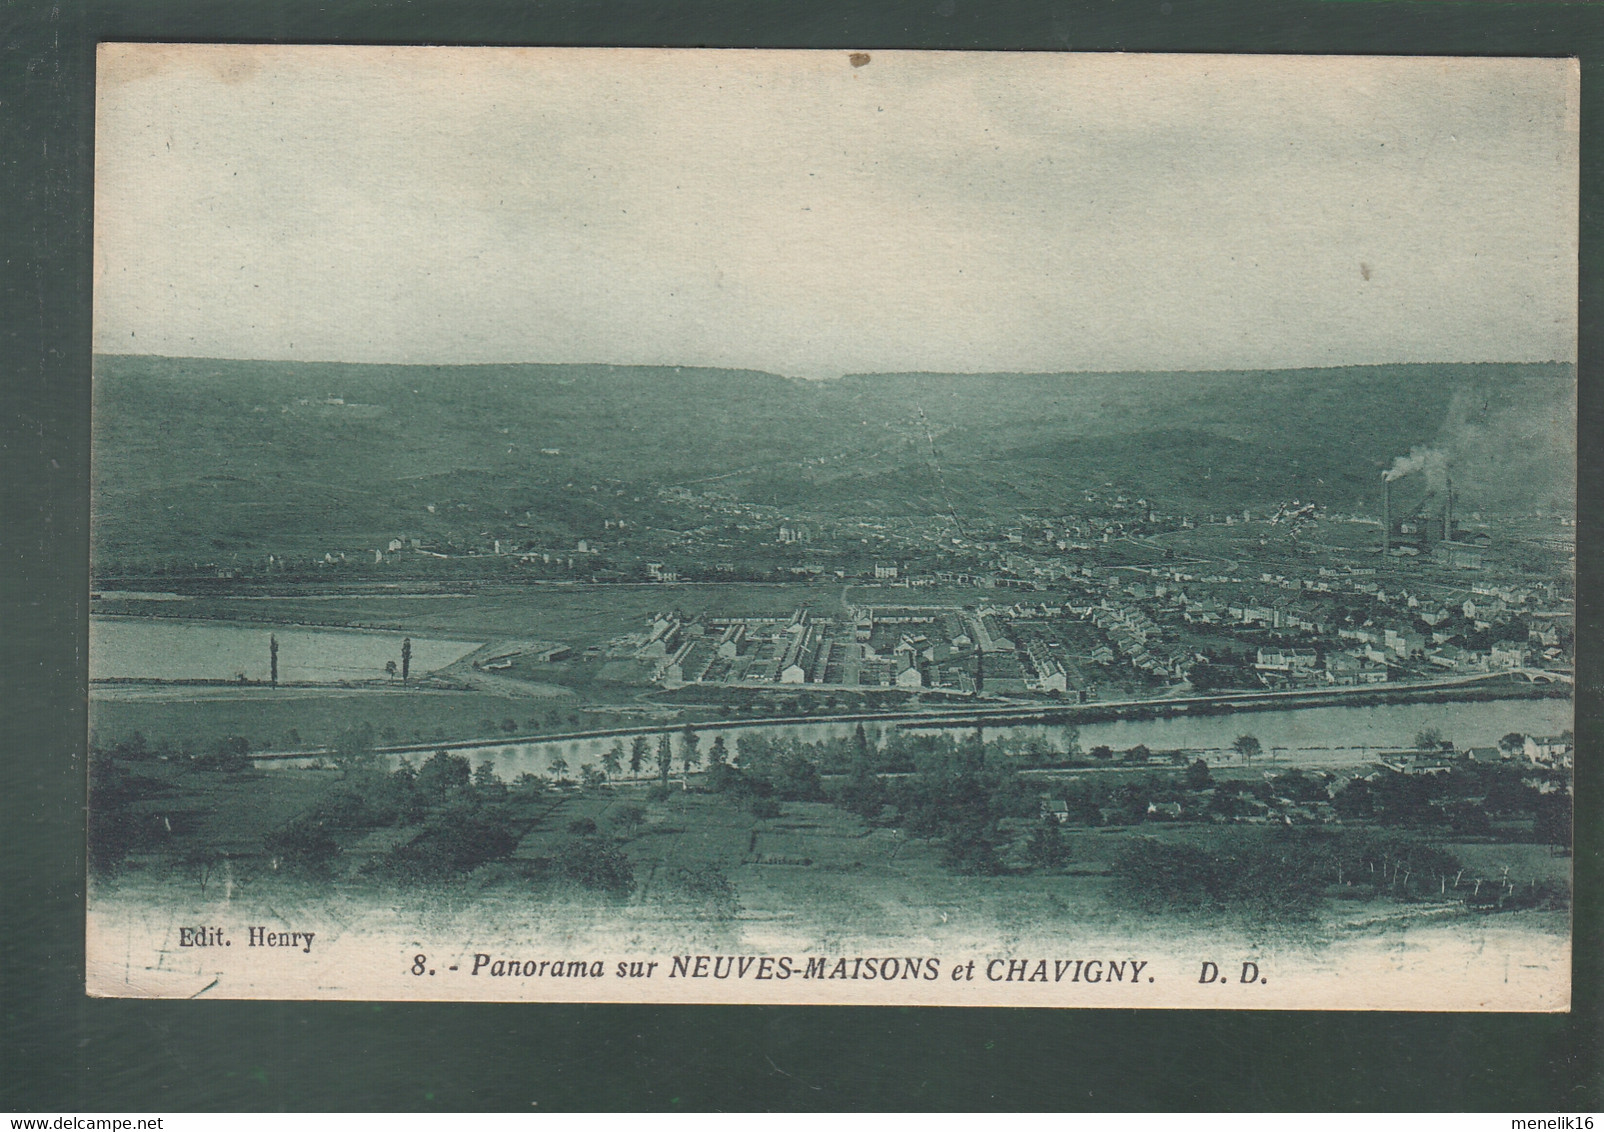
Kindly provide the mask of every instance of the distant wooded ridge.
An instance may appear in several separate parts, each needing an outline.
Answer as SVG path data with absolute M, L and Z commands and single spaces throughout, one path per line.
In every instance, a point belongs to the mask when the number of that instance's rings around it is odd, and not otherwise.
M 675 527 L 683 521 L 662 491 L 675 486 L 798 513 L 993 517 L 1074 512 L 1087 490 L 1139 494 L 1165 509 L 1202 513 L 1312 499 L 1329 508 L 1379 511 L 1381 472 L 1416 447 L 1441 450 L 1452 473 L 1459 515 L 1568 508 L 1574 500 L 1575 370 L 1570 364 L 1421 364 L 1192 373 L 878 374 L 809 381 L 743 370 L 595 365 L 403 365 L 225 360 L 106 354 L 94 360 L 95 543 L 99 555 L 249 540 L 267 546 L 280 534 L 329 540 L 483 531 L 493 516 L 516 516 L 541 535 L 587 537 L 612 516 Z

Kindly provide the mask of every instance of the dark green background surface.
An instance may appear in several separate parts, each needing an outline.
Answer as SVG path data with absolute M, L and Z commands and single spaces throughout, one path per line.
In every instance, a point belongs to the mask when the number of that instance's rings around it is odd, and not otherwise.
M 140 3 L 0 0 L 0 387 L 4 477 L 0 589 L 0 1110 L 490 1109 L 533 1113 L 565 1109 L 1465 1109 L 1571 1113 L 1601 1108 L 1599 693 L 1599 423 L 1599 121 L 1604 119 L 1604 10 L 1591 5 L 975 0 L 855 3 L 416 0 L 412 3 L 156 0 Z M 94 43 L 120 39 L 404 43 L 408 42 L 1573 55 L 1583 58 L 1581 466 L 1576 1004 L 1572 1016 L 1359 1015 L 899 1009 L 693 1008 L 95 1001 L 83 997 L 81 848 L 87 562 L 88 411 Z

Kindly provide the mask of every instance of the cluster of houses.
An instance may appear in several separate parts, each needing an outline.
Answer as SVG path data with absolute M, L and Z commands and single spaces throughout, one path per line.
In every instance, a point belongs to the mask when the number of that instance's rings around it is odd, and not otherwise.
M 1340 821 L 1335 799 L 1357 782 L 1372 784 L 1386 774 L 1427 775 L 1445 774 L 1464 762 L 1503 764 L 1523 768 L 1531 774 L 1522 781 L 1542 794 L 1564 789 L 1562 782 L 1545 772 L 1572 769 L 1575 749 L 1570 735 L 1513 735 L 1495 746 L 1427 751 L 1411 750 L 1382 753 L 1371 770 L 1349 773 L 1315 770 L 1297 772 L 1302 788 L 1278 793 L 1276 785 L 1287 772 L 1265 772 L 1263 780 L 1271 789 L 1246 792 L 1246 783 L 1239 792 L 1239 812 L 1230 815 L 1214 805 L 1215 786 L 1188 793 L 1181 797 L 1154 797 L 1146 802 L 1145 821 L 1203 820 L 1240 823 L 1297 825 L 1334 823 Z M 1039 816 L 1064 825 L 1074 816 L 1066 800 L 1049 792 L 1041 795 Z M 1169 752 L 1150 755 L 1150 762 L 1172 762 Z M 1437 799 L 1431 804 L 1448 804 L 1452 799 Z M 1311 797 L 1308 783 L 1318 786 Z
M 1064 607 L 1095 622 L 1121 658 L 1156 675 L 1183 674 L 1193 658 L 1163 642 L 1181 630 L 1254 642 L 1273 641 L 1256 647 L 1252 665 L 1266 684 L 1307 683 L 1366 684 L 1406 675 L 1487 673 L 1538 667 L 1564 668 L 1568 664 L 1567 631 L 1573 615 L 1571 602 L 1561 595 L 1528 587 L 1487 584 L 1448 593 L 1386 592 L 1372 580 L 1373 570 L 1326 571 L 1317 579 L 1262 575 L 1257 579 L 1196 579 L 1178 572 L 1156 575 L 1152 581 L 1103 580 L 1091 605 L 1083 610 L 1072 597 Z M 1147 664 L 1144 651 L 1160 663 Z
M 1118 599 L 1105 597 L 1097 605 L 1078 611 L 1071 605 L 1071 612 L 1092 623 L 1106 636 L 1108 643 L 1101 651 L 1095 649 L 1089 659 L 1099 663 L 1110 663 L 1118 657 L 1126 661 L 1136 670 L 1153 676 L 1183 679 L 1193 658 L 1179 646 L 1161 643 L 1161 627 L 1145 612 Z
M 1437 774 L 1449 772 L 1461 759 L 1484 764 L 1516 764 L 1544 770 L 1571 769 L 1575 753 L 1571 735 L 1525 735 L 1513 734 L 1494 746 L 1472 747 L 1459 751 L 1448 749 L 1436 752 L 1401 751 L 1382 757 L 1380 764 L 1387 769 L 1412 774 Z
M 856 607 L 836 616 L 823 616 L 804 608 L 779 616 L 656 615 L 647 629 L 632 642 L 633 656 L 653 664 L 653 679 L 670 688 L 699 683 L 750 686 L 793 685 L 859 689 L 866 687 L 943 690 L 962 693 L 989 692 L 1066 691 L 1069 674 L 1042 639 L 1020 640 L 1000 611 L 935 607 Z
M 1377 684 L 1393 679 L 1522 670 L 1537 666 L 1563 669 L 1568 659 L 1561 627 L 1571 613 L 1557 601 L 1547 610 L 1529 594 L 1469 593 L 1449 603 L 1408 594 L 1361 594 L 1364 605 L 1299 601 L 1238 598 L 1231 605 L 1184 583 L 1119 580 L 1065 595 L 1061 600 L 982 604 L 977 610 L 945 606 L 864 606 L 827 617 L 804 608 L 780 615 L 738 616 L 659 614 L 633 646 L 635 656 L 654 662 L 653 678 L 671 688 L 692 683 L 927 688 L 967 693 L 1088 692 L 1084 666 L 1102 666 L 1101 680 L 1123 671 L 1159 681 L 1184 681 L 1204 655 L 1184 641 L 1199 634 L 1256 643 L 1246 662 L 1265 686 Z
M 818 618 L 805 608 L 783 616 L 685 616 L 675 613 L 657 615 L 635 653 L 638 658 L 654 662 L 653 679 L 670 688 L 697 683 L 748 685 L 838 685 L 923 688 L 926 679 L 917 659 L 929 640 L 921 634 L 898 633 L 894 642 L 885 635 L 859 634 L 859 619 Z
M 1272 794 L 1267 797 L 1244 794 L 1240 797 L 1241 814 L 1229 815 L 1211 808 L 1215 789 L 1209 788 L 1183 800 L 1154 798 L 1147 801 L 1143 816 L 1146 821 L 1206 820 L 1223 823 L 1300 825 L 1305 824 L 1330 824 L 1340 821 L 1335 806 L 1328 800 L 1295 799 Z M 1069 823 L 1072 815 L 1065 799 L 1043 796 L 1040 808 L 1041 818 L 1063 824 Z M 1326 773 L 1316 776 L 1331 783 L 1331 797 L 1347 782 Z

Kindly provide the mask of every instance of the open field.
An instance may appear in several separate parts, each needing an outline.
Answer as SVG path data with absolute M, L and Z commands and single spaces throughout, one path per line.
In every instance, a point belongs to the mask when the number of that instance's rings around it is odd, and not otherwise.
M 599 726 L 594 717 L 573 714 L 571 700 L 517 700 L 476 692 L 370 689 L 331 690 L 250 688 L 186 697 L 187 689 L 162 689 L 163 698 L 97 694 L 91 704 L 91 736 L 96 745 L 108 745 L 140 732 L 153 742 L 168 741 L 178 746 L 203 751 L 227 736 L 245 737 L 253 750 L 328 746 L 342 730 L 371 723 L 380 742 L 397 744 L 489 737 L 506 734 L 505 722 L 510 719 L 519 733 L 570 729 L 578 725 Z
M 156 614 L 228 621 L 335 626 L 468 636 L 478 639 L 518 637 L 565 641 L 581 647 L 639 630 L 648 615 L 677 608 L 691 615 L 705 610 L 727 613 L 774 614 L 788 612 L 805 603 L 816 608 L 840 605 L 843 587 L 838 583 L 711 583 L 693 584 L 482 586 L 469 592 L 426 594 L 320 593 L 295 595 L 197 595 L 158 603 L 119 597 L 97 602 L 95 612 Z M 854 586 L 854 601 L 864 598 Z

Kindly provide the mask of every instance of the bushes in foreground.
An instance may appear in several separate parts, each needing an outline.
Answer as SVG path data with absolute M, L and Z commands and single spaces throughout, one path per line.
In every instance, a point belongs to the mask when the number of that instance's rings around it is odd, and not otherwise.
M 598 836 L 580 836 L 566 843 L 552 860 L 552 867 L 556 875 L 590 889 L 618 893 L 627 893 L 634 887 L 633 865 L 629 857 L 612 842 Z
M 1319 900 L 1319 886 L 1307 855 L 1290 846 L 1246 845 L 1228 852 L 1210 851 L 1193 844 L 1164 843 L 1152 838 L 1138 838 L 1116 859 L 1112 871 L 1119 890 L 1126 899 L 1150 912 L 1231 909 L 1279 918 L 1296 918 L 1308 914 Z
M 500 814 L 460 807 L 429 823 L 417 837 L 386 854 L 381 868 L 400 880 L 438 880 L 465 873 L 484 864 L 509 857 L 518 844 L 518 834 Z
M 1242 911 L 1273 920 L 1306 917 L 1322 900 L 1328 886 L 1357 885 L 1400 900 L 1444 895 L 1463 870 L 1453 855 L 1409 838 L 1353 832 L 1269 831 L 1257 836 L 1245 837 L 1228 848 L 1211 850 L 1194 844 L 1165 842 L 1154 838 L 1137 838 L 1114 863 L 1113 875 L 1121 895 L 1139 907 L 1154 911 L 1226 909 Z

